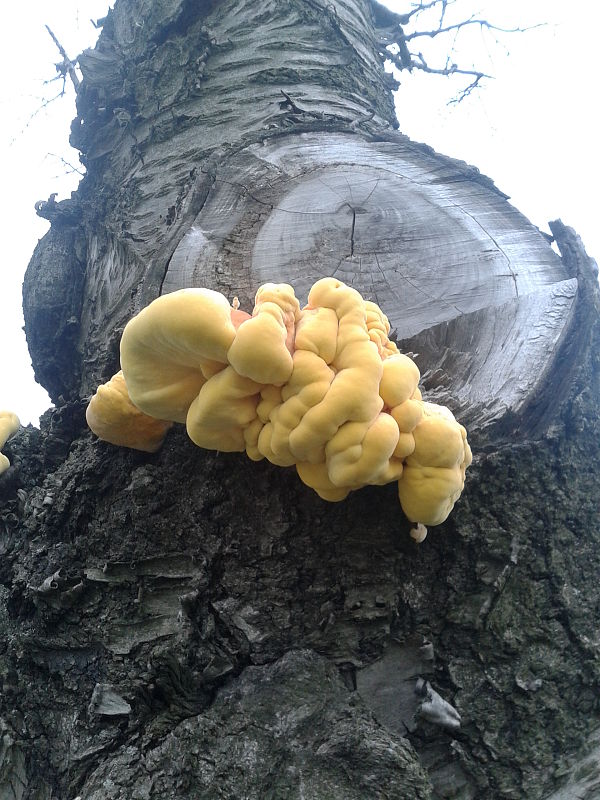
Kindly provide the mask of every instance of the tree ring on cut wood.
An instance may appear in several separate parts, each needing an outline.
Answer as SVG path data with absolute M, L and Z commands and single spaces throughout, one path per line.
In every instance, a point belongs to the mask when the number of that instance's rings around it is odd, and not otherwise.
M 243 307 L 251 308 L 255 289 L 266 281 L 291 283 L 302 302 L 314 282 L 323 276 L 337 276 L 382 307 L 402 348 L 414 352 L 432 399 L 447 404 L 472 431 L 499 431 L 504 421 L 521 417 L 548 380 L 572 317 L 577 283 L 543 236 L 479 172 L 397 135 L 388 141 L 366 141 L 352 134 L 315 133 L 279 138 L 246 148 L 219 165 L 214 184 L 203 206 L 174 250 L 162 282 L 162 293 L 190 286 L 207 286 L 239 297 Z

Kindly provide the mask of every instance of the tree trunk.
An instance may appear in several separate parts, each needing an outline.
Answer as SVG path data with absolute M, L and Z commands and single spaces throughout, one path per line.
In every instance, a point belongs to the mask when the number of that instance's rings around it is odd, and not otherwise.
M 375 21 L 368 0 L 205 0 L 116 0 L 96 48 L 80 57 L 83 77 L 71 136 L 89 170 L 74 198 L 40 208 L 53 224 L 32 257 L 23 289 L 26 328 L 34 369 L 58 408 L 43 417 L 41 431 L 24 429 L 3 448 L 13 465 L 0 479 L 0 519 L 3 524 L 0 797 L 23 798 L 411 798 L 544 798 L 566 782 L 582 797 L 593 797 L 593 770 L 577 769 L 576 753 L 595 752 L 599 667 L 594 615 L 600 606 L 597 477 L 600 466 L 598 281 L 594 267 L 574 233 L 557 222 L 552 229 L 562 257 L 478 170 L 444 157 L 396 132 L 391 97 L 377 54 Z M 427 398 L 447 404 L 468 428 L 475 455 L 464 495 L 449 519 L 417 547 L 391 487 L 367 487 L 337 505 L 321 501 L 290 472 L 236 455 L 199 450 L 176 428 L 158 454 L 143 454 L 99 443 L 85 427 L 85 397 L 118 368 L 119 337 L 128 318 L 158 295 L 190 285 L 218 289 L 251 311 L 253 294 L 263 281 L 289 281 L 302 299 L 317 278 L 333 274 L 382 305 L 402 350 L 416 354 Z

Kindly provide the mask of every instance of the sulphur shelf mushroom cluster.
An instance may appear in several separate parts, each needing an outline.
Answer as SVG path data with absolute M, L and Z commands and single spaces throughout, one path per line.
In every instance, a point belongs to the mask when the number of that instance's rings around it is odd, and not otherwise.
M 20 426 L 19 418 L 12 412 L 0 410 L 0 448 L 2 448 L 9 438 L 17 432 Z M 6 471 L 10 465 L 8 458 L 0 452 L 0 474 Z
M 418 367 L 388 339 L 389 323 L 380 308 L 337 279 L 324 278 L 313 285 L 303 309 L 289 284 L 264 284 L 258 291 L 252 316 L 240 310 L 236 298 L 231 305 L 222 294 L 208 289 L 185 289 L 159 297 L 128 323 L 121 340 L 121 371 L 99 389 L 87 408 L 88 426 L 105 442 L 156 452 L 172 422 L 185 423 L 191 440 L 200 447 L 224 451 L 245 451 L 252 460 L 266 459 L 282 467 L 295 466 L 302 481 L 326 500 L 339 501 L 361 486 L 398 481 L 401 506 L 410 520 L 432 526 L 445 520 L 461 492 L 471 456 L 465 430 L 446 408 L 421 400 Z

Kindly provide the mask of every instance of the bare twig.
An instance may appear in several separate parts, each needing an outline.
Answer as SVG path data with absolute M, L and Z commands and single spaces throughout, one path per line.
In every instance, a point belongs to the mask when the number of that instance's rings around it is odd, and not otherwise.
M 281 89 L 280 90 L 281 94 L 284 96 L 285 100 L 280 102 L 279 105 L 281 109 L 287 109 L 291 110 L 294 114 L 300 114 L 304 113 L 303 109 L 298 107 L 290 96 L 290 95 Z
M 59 52 L 63 59 L 63 61 L 56 65 L 57 71 L 61 76 L 65 76 L 68 74 L 77 93 L 80 85 L 80 81 L 75 70 L 75 63 L 67 55 L 65 50 L 49 26 L 45 25 L 48 32 L 59 51 Z M 64 81 L 63 83 L 63 94 L 64 92 Z
M 52 103 L 65 95 L 67 75 L 70 78 L 77 93 L 80 84 L 80 80 L 75 70 L 75 62 L 69 59 L 64 48 L 50 27 L 45 25 L 48 32 L 59 52 L 63 60 L 56 65 L 57 75 L 43 82 L 43 86 L 48 86 L 54 82 L 62 79 L 62 86 L 60 91 L 55 95 L 47 99 L 40 98 L 41 102 L 39 106 L 30 116 L 17 136 L 11 140 L 10 145 L 12 146 L 16 140 L 29 126 L 36 117 Z
M 384 62 L 389 61 L 400 71 L 404 70 L 410 72 L 417 70 L 431 74 L 449 76 L 458 75 L 466 76 L 472 80 L 449 103 L 460 102 L 471 94 L 483 80 L 493 77 L 474 66 L 470 68 L 462 67 L 451 59 L 458 37 L 462 31 L 469 27 L 478 26 L 481 31 L 496 32 L 503 34 L 519 33 L 541 27 L 541 24 L 524 27 L 509 28 L 496 25 L 489 21 L 474 15 L 457 22 L 447 21 L 447 12 L 449 7 L 454 5 L 457 0 L 421 0 L 404 13 L 399 13 L 388 11 L 376 13 L 378 40 L 380 56 Z M 433 39 L 444 34 L 454 39 L 448 49 L 449 54 L 444 66 L 430 66 L 422 52 L 411 50 L 411 43 L 420 38 Z M 437 27 L 418 27 L 419 16 L 433 11 L 437 6 L 439 10 Z M 373 6 L 378 6 L 377 0 L 372 0 Z M 409 23 L 412 30 L 404 30 Z
M 430 2 L 420 2 L 414 6 L 411 10 L 403 14 L 399 14 L 400 19 L 399 20 L 400 24 L 405 25 L 414 17 L 436 6 L 441 3 L 442 7 L 440 24 L 442 24 L 446 9 L 447 6 L 452 4 L 456 0 L 430 0 Z
M 505 28 L 492 24 L 485 20 L 472 17 L 457 23 L 449 25 L 445 27 L 441 25 L 437 29 L 420 31 L 416 31 L 405 35 L 405 41 L 408 42 L 417 37 L 426 37 L 433 38 L 440 34 L 447 33 L 454 30 L 460 30 L 470 25 L 479 25 L 480 28 L 503 33 L 516 33 L 525 32 L 543 26 L 543 23 L 541 23 L 523 28 L 518 27 L 514 28 Z
M 51 157 L 56 159 L 61 162 L 63 166 L 67 168 L 67 174 L 76 173 L 83 177 L 85 174 L 84 170 L 74 165 L 63 157 L 57 154 L 48 152 L 50 153 L 46 154 Z M 58 175 L 54 177 L 59 177 Z

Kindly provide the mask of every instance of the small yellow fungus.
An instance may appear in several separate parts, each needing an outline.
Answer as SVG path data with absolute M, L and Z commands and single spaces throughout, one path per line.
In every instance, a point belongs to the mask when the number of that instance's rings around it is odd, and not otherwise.
M 20 424 L 18 417 L 14 413 L 7 411 L 0 411 L 0 448 L 19 430 Z M 0 474 L 6 471 L 10 465 L 8 458 L 0 452 Z

